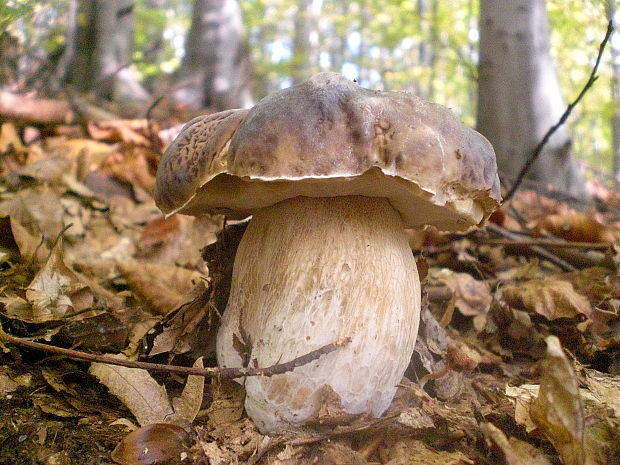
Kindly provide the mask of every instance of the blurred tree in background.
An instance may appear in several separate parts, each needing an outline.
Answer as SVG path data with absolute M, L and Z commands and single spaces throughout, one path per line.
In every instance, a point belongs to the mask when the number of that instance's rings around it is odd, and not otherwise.
M 37 90 L 48 94 L 68 89 L 93 92 L 110 100 L 142 102 L 142 116 L 154 99 L 162 95 L 175 104 L 190 110 L 205 108 L 211 111 L 250 105 L 268 93 L 299 82 L 317 72 L 327 70 L 337 71 L 367 87 L 378 89 L 407 90 L 452 108 L 470 126 L 476 123 L 480 37 L 478 0 L 364 0 L 344 2 L 333 0 L 61 0 L 37 2 L 22 0 L 7 0 L 0 8 L 0 86 L 14 91 Z M 602 0 L 540 0 L 523 2 L 504 2 L 504 8 L 546 6 L 550 27 L 549 66 L 556 68 L 559 87 L 535 91 L 557 95 L 557 102 L 573 100 L 586 82 L 614 5 Z M 601 178 L 612 182 L 614 118 L 618 105 L 616 92 L 612 92 L 612 65 L 607 53 L 600 68 L 600 79 L 574 111 L 568 129 L 572 135 L 572 153 Z M 548 177 L 533 173 L 533 177 L 544 183 L 554 180 L 547 163 L 537 163 L 549 173 Z M 537 122 L 541 128 L 555 118 L 556 110 Z M 514 172 L 511 164 L 500 156 L 502 168 L 509 174 Z M 518 103 L 488 100 L 484 107 Z M 530 145 L 543 129 L 526 134 Z M 571 190 L 564 180 L 557 187 Z M 618 49 L 617 36 L 612 43 Z

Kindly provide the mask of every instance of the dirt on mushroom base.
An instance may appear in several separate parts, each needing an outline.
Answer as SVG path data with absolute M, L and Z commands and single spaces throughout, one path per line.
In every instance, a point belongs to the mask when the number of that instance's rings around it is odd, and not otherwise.
M 414 457 L 421 462 L 467 464 L 559 463 L 559 452 L 553 447 L 553 429 L 536 426 L 528 416 L 530 402 L 540 393 L 539 362 L 546 357 L 545 337 L 554 333 L 573 356 L 574 374 L 552 363 L 560 381 L 577 377 L 582 388 L 580 393 L 589 421 L 583 434 L 587 455 L 594 464 L 617 463 L 619 369 L 618 306 L 617 250 L 610 248 L 583 253 L 583 246 L 552 249 L 563 262 L 542 257 L 528 243 L 541 239 L 524 234 L 501 243 L 499 233 L 477 232 L 452 237 L 429 230 L 411 234 L 417 256 L 423 253 L 430 268 L 426 284 L 428 302 L 408 379 L 416 381 L 444 369 L 449 346 L 463 344 L 481 355 L 474 371 L 456 371 L 453 365 L 443 377 L 428 380 L 423 391 L 404 381 L 392 410 L 383 420 L 360 419 L 345 427 L 319 423 L 314 430 L 267 439 L 242 415 L 242 395 L 229 384 L 206 388 L 203 405 L 192 427 L 185 463 L 205 463 L 237 457 L 240 463 L 407 463 Z M 2 221 L 0 319 L 4 330 L 19 336 L 47 336 L 52 344 L 95 352 L 116 353 L 142 345 L 142 335 L 153 327 L 155 331 L 146 337 L 146 346 L 163 360 L 189 366 L 210 338 L 217 317 L 203 308 L 225 308 L 228 273 L 238 234 L 220 234 L 222 240 L 205 252 L 209 267 L 199 259 L 199 248 L 215 240 L 215 233 L 221 231 L 222 219 L 189 220 L 182 216 L 164 223 L 143 186 L 157 157 L 149 149 L 84 137 L 41 140 L 2 158 L 0 162 L 0 210 L 10 218 Z M 0 354 L 0 387 L 13 389 L 0 394 L 0 460 L 11 463 L 113 463 L 109 454 L 129 431 L 125 425 L 136 422 L 127 409 L 86 373 L 89 365 L 11 346 L 11 352 Z M 126 278 L 116 265 L 130 262 L 134 267 L 152 263 L 180 264 L 143 275 L 182 293 L 175 283 L 178 267 L 208 276 L 207 297 L 190 295 L 162 319 L 156 296 L 137 286 L 158 287 Z M 514 208 L 531 221 L 568 210 L 566 204 L 525 192 L 515 199 Z M 48 299 L 39 309 L 64 309 L 65 295 L 71 302 L 68 315 L 35 324 L 29 318 L 43 319 L 44 313 L 33 313 L 34 297 Z M 617 237 L 618 198 L 607 198 L 608 213 L 590 216 Z M 69 224 L 60 257 L 72 275 L 58 261 L 49 265 L 48 256 L 60 231 Z M 154 376 L 174 398 L 186 382 L 176 376 Z M 25 293 L 37 275 L 47 283 L 55 283 L 55 293 Z M 525 232 L 514 217 L 498 215 L 496 226 Z M 93 159 L 86 177 L 77 170 L 81 151 Z M 41 166 L 56 166 L 55 154 L 68 162 L 66 171 L 41 170 Z M 126 171 L 134 158 L 143 158 L 138 177 Z M 595 242 L 602 236 L 597 225 L 596 236 L 563 239 Z M 531 304 L 535 294 L 546 295 L 544 307 Z M 588 304 L 575 305 L 574 294 L 584 297 Z M 587 447 L 592 437 L 599 443 L 595 451 Z M 511 291 L 503 295 L 497 290 L 511 285 Z M 578 270 L 564 272 L 565 263 Z M 575 415 L 568 409 L 560 415 Z M 120 419 L 121 426 L 109 425 Z

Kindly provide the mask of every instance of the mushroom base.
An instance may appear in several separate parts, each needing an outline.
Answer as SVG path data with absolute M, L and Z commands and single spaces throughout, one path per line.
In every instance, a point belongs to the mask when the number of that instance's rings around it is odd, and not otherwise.
M 418 328 L 420 309 L 420 286 L 416 266 L 399 216 L 386 199 L 360 196 L 329 198 L 296 197 L 256 211 L 244 235 L 236 255 L 230 296 L 217 339 L 218 364 L 223 367 L 240 367 L 249 364 L 264 367 L 288 361 L 345 337 L 351 337 L 350 343 L 308 364 L 287 373 L 270 377 L 249 377 L 243 380 L 246 388 L 246 410 L 262 432 L 269 432 L 323 418 L 324 412 L 380 415 L 387 409 L 412 355 Z

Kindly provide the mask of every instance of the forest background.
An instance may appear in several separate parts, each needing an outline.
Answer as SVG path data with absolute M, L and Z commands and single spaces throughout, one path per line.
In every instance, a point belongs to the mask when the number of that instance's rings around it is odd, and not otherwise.
M 620 203 L 620 34 L 614 31 L 616 0 L 80 0 L 0 0 L 0 463 L 76 464 L 210 463 L 336 465 L 431 463 L 497 465 L 615 465 L 620 463 Z M 451 108 L 458 117 L 484 134 L 495 146 L 505 201 L 484 226 L 455 234 L 430 228 L 405 232 L 423 282 L 423 302 L 416 348 L 389 413 L 380 419 L 352 416 L 326 397 L 311 428 L 266 437 L 244 413 L 244 391 L 216 368 L 215 339 L 232 284 L 233 260 L 247 224 L 216 215 L 163 215 L 152 198 L 161 156 L 185 123 L 200 114 L 255 105 L 263 96 L 300 82 L 321 71 L 336 71 L 370 89 L 410 92 Z M 523 187 L 509 202 L 507 194 L 536 152 Z M 289 371 L 295 365 L 288 360 L 278 366 Z
M 344 2 L 325 0 L 198 0 L 194 2 L 177 0 L 46 1 L 14 0 L 0 5 L 0 25 L 4 30 L 0 38 L 0 85 L 13 91 L 37 90 L 44 93 L 85 92 L 124 104 L 118 112 L 134 117 L 143 116 L 155 100 L 161 97 L 183 109 L 216 111 L 234 107 L 248 107 L 269 93 L 301 81 L 322 70 L 338 71 L 368 88 L 407 91 L 449 107 L 468 124 L 477 127 L 495 144 L 501 171 L 513 179 L 538 141 L 584 86 L 591 71 L 608 21 L 614 17 L 615 0 L 533 0 L 515 2 L 462 0 L 447 2 L 436 0 L 358 1 Z M 618 128 L 620 35 L 615 34 L 598 70 L 599 79 L 570 115 L 570 133 L 559 136 L 558 147 L 568 145 L 586 177 L 611 187 L 619 167 Z M 582 198 L 586 191 L 574 174 L 563 177 L 557 169 L 568 164 L 562 151 L 559 163 L 535 166 L 529 176 L 543 185 L 555 184 L 558 189 Z M 499 90 L 490 83 L 478 93 L 483 53 L 491 62 L 496 55 L 506 55 L 489 74 L 499 74 Z M 499 128 L 485 127 L 484 119 L 496 122 L 502 113 L 509 115 L 512 132 L 494 137 Z M 492 24 L 496 33 L 506 33 L 504 51 L 491 49 L 498 38 L 488 31 L 485 50 L 482 24 Z M 507 156 L 502 139 L 521 139 L 523 145 Z M 531 88 L 507 95 L 505 89 L 517 88 L 517 82 Z M 560 95 L 551 103 L 535 95 Z M 528 124 L 518 119 L 519 108 L 527 114 Z M 486 10 L 487 22 L 479 20 Z M 503 78 L 497 68 L 505 68 Z

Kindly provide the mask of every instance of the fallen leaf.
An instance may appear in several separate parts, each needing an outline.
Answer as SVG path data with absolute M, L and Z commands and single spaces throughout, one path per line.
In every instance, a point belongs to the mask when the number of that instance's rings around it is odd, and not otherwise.
M 71 170 L 72 163 L 63 155 L 59 155 L 57 156 L 48 156 L 27 165 L 15 171 L 15 174 L 22 176 L 29 177 L 41 182 L 51 182 L 58 181 L 63 175 Z
M 42 236 L 47 240 L 55 240 L 59 235 L 65 226 L 63 223 L 63 216 L 64 212 L 60 201 L 60 197 L 50 186 L 45 185 L 20 190 L 11 198 L 0 203 L 0 214 L 12 217 L 28 230 L 30 234 L 38 238 Z
M 157 423 L 166 422 L 174 413 L 167 396 L 166 389 L 158 384 L 148 371 L 141 369 L 109 365 L 101 363 L 92 363 L 89 372 L 108 388 L 112 394 L 119 398 L 132 413 L 141 426 Z M 109 355 L 119 359 L 127 359 L 123 354 Z
M 585 369 L 584 371 L 586 384 L 588 389 L 597 400 L 602 404 L 604 404 L 613 409 L 614 415 L 618 418 L 620 418 L 620 378 L 591 369 Z
M 388 441 L 379 451 L 380 457 L 383 463 L 389 462 L 392 465 L 411 465 L 413 462 L 416 465 L 473 465 L 474 461 L 470 459 L 460 451 L 451 452 L 431 449 L 422 441 L 417 439 L 409 438 L 407 439 L 399 439 Z
M 118 268 L 126 279 L 129 286 L 136 295 L 149 304 L 155 314 L 165 315 L 175 308 L 180 302 L 182 297 L 189 292 L 202 277 L 200 273 L 177 266 L 143 263 L 133 261 L 119 263 Z
M 175 214 L 167 218 L 163 217 L 157 218 L 147 223 L 142 231 L 141 244 L 144 247 L 151 247 L 159 245 L 167 241 L 172 236 L 177 233 L 180 227 L 180 223 L 179 216 Z
M 7 122 L 0 125 L 0 153 L 15 152 L 25 152 L 27 149 L 23 144 L 13 123 Z
M 203 376 L 189 375 L 187 378 L 186 383 L 181 395 L 172 399 L 172 406 L 175 413 L 167 419 L 168 422 L 180 425 L 191 424 L 196 417 L 202 404 L 205 378 Z M 202 357 L 199 357 L 192 366 L 198 368 L 204 368 Z
M 539 395 L 540 385 L 526 384 L 519 386 L 507 386 L 505 392 L 507 397 L 513 400 L 515 406 L 514 417 L 517 424 L 525 426 L 527 432 L 529 433 L 537 429 L 537 425 L 532 419 L 530 413 L 530 408 L 532 401 Z
M 500 298 L 511 307 L 535 312 L 550 320 L 561 318 L 573 318 L 579 315 L 589 316 L 592 311 L 590 304 L 584 296 L 576 292 L 572 284 L 567 281 L 551 278 L 529 280 L 519 284 L 503 286 L 500 292 Z
M 49 251 L 46 245 L 42 243 L 41 239 L 34 236 L 28 232 L 26 228 L 21 225 L 17 220 L 10 218 L 11 233 L 22 257 L 26 260 L 30 260 L 34 258 L 39 262 L 43 262 L 48 255 Z
M 52 320 L 57 320 L 65 316 L 71 309 L 78 311 L 92 305 L 92 293 L 79 294 L 86 286 L 82 284 L 74 272 L 65 265 L 62 259 L 62 242 L 60 238 L 46 262 L 36 275 L 26 290 L 26 299 L 32 306 L 32 311 L 21 315 L 19 319 L 34 323 L 41 323 Z M 73 295 L 75 302 L 71 301 Z
M 571 212 L 563 214 L 549 215 L 539 220 L 533 229 L 533 235 L 539 236 L 546 232 L 555 236 L 560 237 L 568 241 L 587 242 L 614 242 L 614 235 L 610 230 L 591 215 L 577 212 Z
M 212 391 L 213 399 L 207 410 L 208 421 L 210 426 L 215 426 L 229 424 L 241 419 L 243 413 L 245 396 L 245 389 L 238 383 L 231 380 L 222 380 L 218 383 L 212 384 L 213 388 Z
M 188 376 L 186 385 L 180 397 L 175 398 L 170 403 L 165 387 L 159 385 L 147 370 L 110 365 L 102 363 L 92 363 L 89 372 L 93 375 L 127 406 L 141 426 L 157 423 L 168 423 L 180 425 L 186 425 L 192 423 L 197 414 L 202 403 L 204 384 L 204 377 L 192 375 Z M 203 367 L 202 359 L 200 358 L 194 363 L 194 367 Z M 111 356 L 121 359 L 127 359 L 122 353 Z
M 561 457 L 564 465 L 585 465 L 584 437 L 585 419 L 582 402 L 576 377 L 570 362 L 566 356 L 557 337 L 549 335 L 546 339 L 547 347 L 547 352 L 541 367 L 542 377 L 538 396 L 531 404 L 530 413 L 533 420 L 553 445 Z
M 11 378 L 7 373 L 0 372 L 0 396 L 4 396 L 18 389 L 19 388 L 19 384 L 13 380 Z
M 92 138 L 98 140 L 105 140 L 115 142 L 123 142 L 138 145 L 149 146 L 149 140 L 145 135 L 149 133 L 148 120 L 111 120 L 109 121 L 92 121 L 88 123 L 88 131 Z
M 487 442 L 487 447 L 492 446 L 499 449 L 506 465 L 551 465 L 551 461 L 546 454 L 530 444 L 513 437 L 509 438 L 498 428 L 491 423 L 483 423 L 479 426 L 484 435 Z
M 452 290 L 456 308 L 465 316 L 474 316 L 474 327 L 479 331 L 483 329 L 486 323 L 486 316 L 488 313 L 493 299 L 488 284 L 482 281 L 475 280 L 471 275 L 464 273 L 455 273 L 448 269 L 444 269 L 432 273 L 432 279 L 442 282 Z

